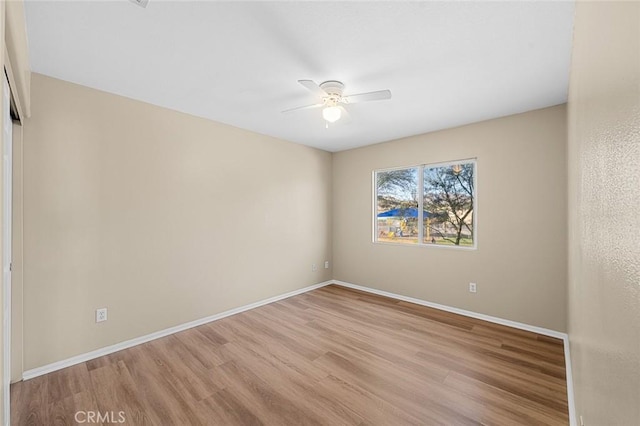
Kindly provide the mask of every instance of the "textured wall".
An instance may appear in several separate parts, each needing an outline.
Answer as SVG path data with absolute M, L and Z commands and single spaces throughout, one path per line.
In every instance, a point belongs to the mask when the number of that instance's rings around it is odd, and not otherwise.
M 334 154 L 334 219 L 334 278 L 341 280 L 464 309 L 560 331 L 566 329 L 566 107 L 562 105 L 507 117 Z M 477 250 L 459 250 L 442 247 L 380 244 L 372 243 L 372 170 L 383 168 L 449 161 L 477 157 Z M 468 282 L 477 282 L 478 292 L 474 294 L 468 292 Z
M 32 81 L 32 116 L 24 125 L 24 368 L 29 369 L 330 279 L 332 270 L 320 266 L 331 257 L 331 154 L 36 74 Z M 106 323 L 95 324 L 95 308 L 107 307 L 109 319 Z M 312 272 L 311 263 L 319 264 L 318 271 Z
M 640 205 L 640 2 L 579 2 L 576 10 L 574 44 L 569 100 L 569 228 L 569 330 L 578 414 L 583 416 L 586 426 L 613 425 L 637 425 L 640 420 L 640 229 L 638 212 Z

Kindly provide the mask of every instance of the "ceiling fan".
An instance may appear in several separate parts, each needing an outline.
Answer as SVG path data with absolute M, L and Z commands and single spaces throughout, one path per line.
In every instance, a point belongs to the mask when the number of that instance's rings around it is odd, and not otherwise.
M 281 112 L 287 113 L 299 110 L 318 108 L 323 108 L 322 115 L 327 123 L 334 123 L 343 116 L 348 117 L 349 115 L 344 106 L 350 104 L 361 102 L 390 99 L 392 95 L 390 90 L 383 90 L 357 94 L 347 96 L 343 95 L 345 85 L 342 82 L 333 80 L 326 81 L 318 85 L 313 80 L 298 80 L 299 83 L 319 98 L 319 102 L 314 104 L 288 109 Z

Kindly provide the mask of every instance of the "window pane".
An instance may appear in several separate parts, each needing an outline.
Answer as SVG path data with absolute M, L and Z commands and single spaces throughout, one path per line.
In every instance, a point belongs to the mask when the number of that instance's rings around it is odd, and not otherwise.
M 431 167 L 424 166 L 424 194 L 423 203 L 425 212 L 424 221 L 424 243 L 429 244 L 463 246 L 469 247 L 474 245 L 474 223 L 473 219 L 474 209 L 474 184 L 475 162 L 469 162 L 452 165 Z
M 407 243 L 417 244 L 418 240 L 418 168 L 413 168 L 376 172 L 376 195 L 377 199 L 376 224 L 376 240 L 384 242 Z

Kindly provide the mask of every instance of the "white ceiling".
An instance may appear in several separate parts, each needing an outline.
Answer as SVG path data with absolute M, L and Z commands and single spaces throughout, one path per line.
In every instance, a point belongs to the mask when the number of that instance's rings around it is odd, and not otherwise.
M 150 1 L 146 10 L 126 0 L 108 1 L 27 1 L 26 10 L 31 66 L 35 72 L 333 152 L 563 103 L 567 98 L 574 2 L 557 1 L 471 2 L 220 2 Z M 353 120 L 326 128 L 319 109 L 283 114 L 279 111 L 315 102 L 315 98 L 297 83 L 297 79 L 340 80 L 346 84 L 346 95 L 389 88 L 393 94 L 392 100 L 348 105 Z

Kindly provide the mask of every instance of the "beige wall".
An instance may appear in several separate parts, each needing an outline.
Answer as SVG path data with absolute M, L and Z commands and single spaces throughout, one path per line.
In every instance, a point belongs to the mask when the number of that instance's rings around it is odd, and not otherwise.
M 331 154 L 35 74 L 32 80 L 32 116 L 24 125 L 24 368 L 29 369 L 330 279 L 332 271 L 323 269 L 323 261 L 331 260 Z M 95 309 L 108 307 L 108 322 L 95 324 Z M 311 270 L 312 262 L 318 265 L 316 273 Z
M 565 331 L 566 294 L 566 108 L 562 105 L 517 115 L 338 153 L 333 156 L 334 178 L 333 182 L 334 226 L 333 249 L 335 279 L 559 331 Z M 477 233 L 478 249 L 473 251 L 442 248 L 376 244 L 372 243 L 372 171 L 381 168 L 448 161 L 477 157 Z M 468 292 L 468 282 L 477 282 L 478 293 L 474 294 Z
M 585 425 L 637 425 L 640 414 L 640 229 L 638 222 L 638 209 L 640 205 L 640 2 L 579 2 L 576 8 L 574 42 L 568 110 L 569 152 L 569 331 L 577 407 L 577 413 L 583 416 Z

